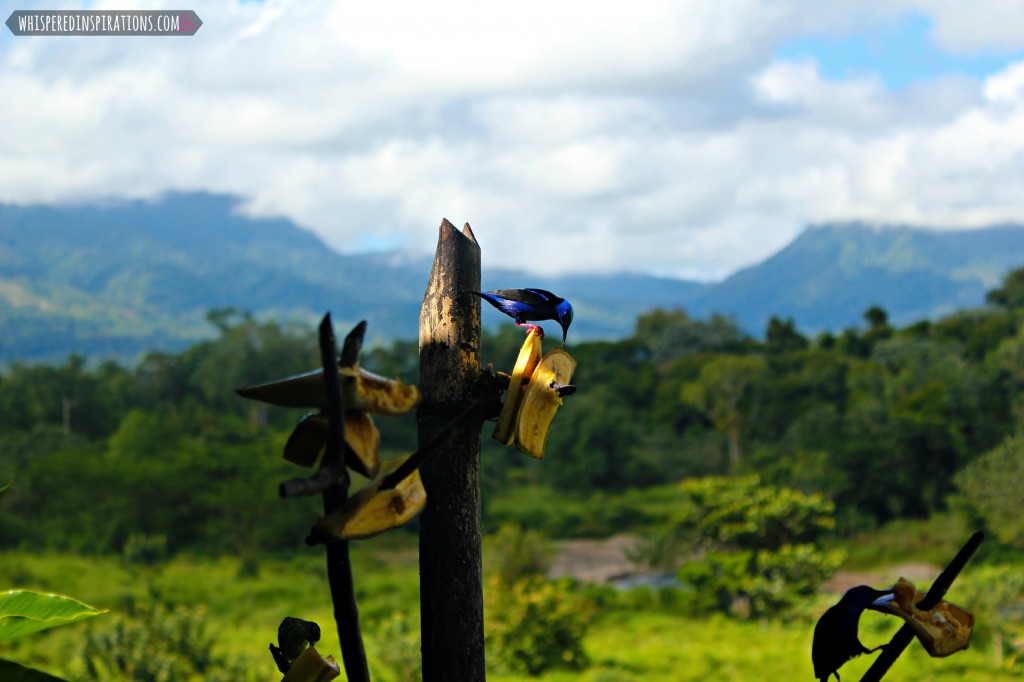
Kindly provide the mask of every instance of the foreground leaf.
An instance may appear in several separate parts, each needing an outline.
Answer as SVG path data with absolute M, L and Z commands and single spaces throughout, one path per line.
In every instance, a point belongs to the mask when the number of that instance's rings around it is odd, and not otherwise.
M 65 680 L 37 670 L 25 667 L 21 665 L 8 660 L 0 659 L 0 678 L 6 682 L 65 682 Z
M 64 596 L 16 590 L 0 593 L 0 641 L 76 622 L 106 612 Z

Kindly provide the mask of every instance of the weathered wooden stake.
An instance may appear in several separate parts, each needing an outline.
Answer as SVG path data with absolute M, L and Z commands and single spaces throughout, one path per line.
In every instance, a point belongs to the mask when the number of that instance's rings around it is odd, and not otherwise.
M 429 498 L 420 521 L 420 575 L 423 675 L 424 682 L 472 682 L 485 680 L 480 515 L 480 419 L 472 419 L 453 431 L 441 451 L 422 464 L 420 472 Z M 419 387 L 424 399 L 417 413 L 419 443 L 426 443 L 472 402 L 472 386 L 480 375 L 479 356 L 480 332 L 480 299 L 460 293 L 480 290 L 480 249 L 468 223 L 461 233 L 446 219 L 441 224 L 435 258 L 420 313 L 419 337 L 420 361 Z
M 355 597 L 348 541 L 329 542 L 326 548 L 328 578 L 339 636 L 344 666 L 348 682 L 369 682 L 370 678 L 359 622 L 357 605 Z M 327 411 L 330 422 L 323 465 L 323 469 L 341 471 L 341 479 L 323 491 L 324 515 L 328 515 L 343 505 L 348 497 L 349 479 L 344 463 L 344 397 L 339 384 L 337 346 L 330 315 L 326 314 L 321 324 L 319 332 L 321 356 L 327 395 Z M 366 323 L 362 321 L 346 338 L 341 357 L 341 364 L 348 367 L 355 364 L 361 350 Z

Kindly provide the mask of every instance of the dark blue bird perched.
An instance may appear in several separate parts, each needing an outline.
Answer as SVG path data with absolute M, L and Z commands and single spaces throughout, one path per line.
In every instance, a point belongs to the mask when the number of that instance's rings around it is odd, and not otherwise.
M 278 646 L 270 643 L 270 650 L 281 673 L 287 673 L 293 663 L 307 647 L 314 644 L 320 640 L 321 632 L 317 623 L 293 617 L 287 617 L 282 620 L 278 630 Z
M 563 329 L 563 345 L 574 314 L 572 306 L 568 301 L 546 290 L 533 288 L 524 289 L 504 289 L 485 292 L 469 292 L 481 297 L 502 312 L 514 319 L 517 326 L 535 329 L 543 336 L 543 330 L 537 325 L 528 324 L 529 321 L 556 320 Z
M 869 650 L 859 641 L 858 634 L 859 619 L 864 610 L 877 605 L 886 600 L 886 595 L 892 595 L 892 590 L 877 590 L 866 585 L 862 585 L 849 589 L 837 604 L 828 609 L 819 620 L 815 627 L 812 646 L 812 660 L 815 677 L 821 682 L 826 682 L 833 673 L 839 681 L 838 669 L 846 662 L 856 656 L 874 652 L 884 647 L 884 645 Z

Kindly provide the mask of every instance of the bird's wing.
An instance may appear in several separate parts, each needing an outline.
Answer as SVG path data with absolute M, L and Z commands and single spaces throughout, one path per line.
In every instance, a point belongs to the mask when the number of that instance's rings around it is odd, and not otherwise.
M 563 300 L 563 299 L 546 290 L 533 288 L 526 288 L 522 289 L 505 289 L 486 292 L 505 299 L 533 306 L 554 306 Z

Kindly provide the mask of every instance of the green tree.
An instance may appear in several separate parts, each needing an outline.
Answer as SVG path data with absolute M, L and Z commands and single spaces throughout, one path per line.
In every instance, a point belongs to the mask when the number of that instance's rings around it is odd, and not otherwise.
M 684 311 L 679 309 L 667 311 L 660 308 L 638 316 L 634 337 L 648 348 L 653 360 L 660 363 L 676 358 L 697 353 L 729 351 L 740 349 L 744 340 L 744 336 L 733 319 L 715 313 L 706 321 L 693 319 Z
M 684 481 L 680 487 L 684 495 L 671 521 L 650 539 L 663 555 L 668 546 L 686 560 L 679 572 L 680 580 L 693 588 L 693 605 L 696 610 L 735 611 L 736 601 L 745 604 L 740 613 L 757 616 L 780 612 L 811 593 L 837 569 L 843 558 L 842 553 L 818 550 L 823 538 L 834 530 L 834 505 L 821 496 L 763 484 L 757 476 L 731 479 L 714 477 Z
M 1008 308 L 1018 308 L 1024 305 L 1024 268 L 1017 268 L 1008 273 L 1004 278 L 1001 286 L 988 292 L 987 297 L 987 301 L 996 305 Z
M 955 482 L 958 489 L 957 504 L 975 521 L 979 521 L 1003 543 L 1024 549 L 1024 500 L 1021 495 L 1021 483 L 1024 479 L 1024 435 L 1017 434 L 969 464 L 956 475 Z
M 783 353 L 804 350 L 809 344 L 807 338 L 796 331 L 793 319 L 789 317 L 784 321 L 773 315 L 769 321 L 766 333 L 766 349 L 771 353 Z
M 762 358 L 747 356 L 730 356 L 720 355 L 712 358 L 703 365 L 697 380 L 684 385 L 682 389 L 683 400 L 697 407 L 704 412 L 717 429 L 727 434 L 730 464 L 735 467 L 742 460 L 741 436 L 745 420 L 744 413 L 756 408 L 756 404 L 751 398 L 755 385 L 767 374 L 767 366 Z

